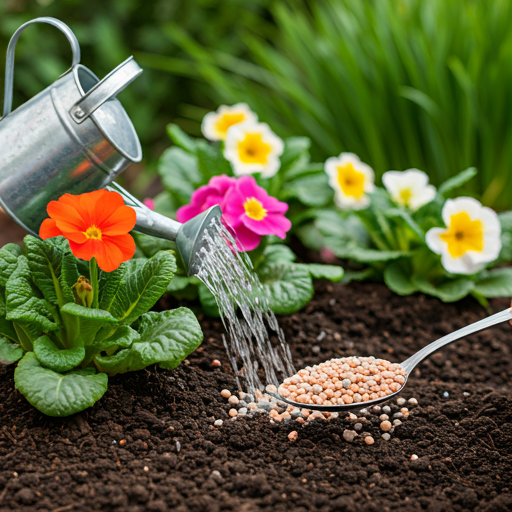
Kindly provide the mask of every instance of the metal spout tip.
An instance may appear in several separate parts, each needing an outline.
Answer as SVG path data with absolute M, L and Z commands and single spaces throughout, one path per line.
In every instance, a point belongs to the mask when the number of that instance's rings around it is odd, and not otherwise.
M 177 247 L 183 259 L 189 276 L 195 276 L 199 270 L 200 262 L 199 251 L 204 245 L 203 236 L 205 232 L 212 227 L 212 220 L 221 218 L 222 212 L 219 206 L 215 205 L 182 225 L 178 232 L 176 240 Z

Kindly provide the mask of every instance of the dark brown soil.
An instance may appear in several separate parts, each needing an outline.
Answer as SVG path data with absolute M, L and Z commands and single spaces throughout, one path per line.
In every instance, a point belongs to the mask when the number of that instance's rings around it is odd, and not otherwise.
M 353 422 L 340 418 L 330 421 L 316 420 L 303 427 L 298 422 L 271 424 L 267 415 L 229 420 L 227 402 L 218 393 L 225 387 L 235 391 L 232 373 L 222 343 L 220 322 L 204 318 L 205 340 L 201 348 L 174 372 L 155 368 L 110 379 L 108 393 L 95 407 L 67 420 L 48 419 L 33 409 L 13 387 L 13 367 L 0 369 L 0 511 L 81 511 L 158 512 L 170 510 L 182 512 L 321 511 L 479 511 L 494 512 L 512 510 L 512 426 L 511 351 L 512 329 L 508 323 L 461 341 L 430 358 L 410 380 L 402 396 L 417 398 L 420 404 L 394 432 L 390 441 L 383 440 L 377 423 L 368 427 L 376 442 L 368 447 L 360 436 L 351 444 L 343 440 L 342 434 Z M 405 298 L 396 296 L 382 285 L 366 284 L 334 285 L 320 282 L 315 299 L 300 313 L 279 319 L 290 343 L 297 368 L 336 356 L 373 355 L 399 362 L 432 340 L 487 315 L 473 299 L 449 305 L 421 295 Z M 507 307 L 507 300 L 492 301 L 493 312 Z M 298 431 L 298 440 L 292 444 L 287 437 L 292 430 Z M 214 419 L 224 419 L 223 427 L 213 427 Z M 220 368 L 211 365 L 215 358 L 223 362 Z

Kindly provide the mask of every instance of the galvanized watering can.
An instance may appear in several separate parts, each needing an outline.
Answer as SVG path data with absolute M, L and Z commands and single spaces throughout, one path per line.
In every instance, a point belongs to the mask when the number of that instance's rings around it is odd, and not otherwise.
M 45 17 L 32 20 L 21 26 L 12 37 L 7 50 L 3 115 L 0 121 L 0 206 L 27 231 L 37 236 L 42 221 L 47 217 L 46 206 L 52 200 L 56 200 L 65 193 L 79 194 L 106 187 L 122 194 L 126 204 L 135 208 L 137 215 L 136 231 L 175 241 L 191 275 L 197 271 L 197 255 L 201 242 L 203 231 L 209 227 L 213 218 L 221 217 L 220 207 L 214 207 L 183 225 L 150 210 L 118 185 L 111 182 L 132 162 L 139 162 L 142 157 L 140 142 L 128 115 L 116 96 L 143 72 L 131 56 L 100 81 L 94 73 L 80 63 L 80 47 L 75 35 L 67 25 L 57 19 Z M 22 31 L 33 23 L 45 23 L 55 26 L 65 34 L 71 45 L 73 55 L 72 68 L 45 90 L 12 112 L 15 47 Z

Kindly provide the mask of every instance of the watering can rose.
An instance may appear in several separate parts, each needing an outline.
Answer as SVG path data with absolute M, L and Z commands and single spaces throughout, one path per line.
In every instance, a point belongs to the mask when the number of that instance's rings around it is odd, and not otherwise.
M 43 221 L 39 234 L 43 240 L 54 237 L 62 236 L 68 239 L 71 251 L 77 258 L 87 261 L 96 258 L 99 268 L 107 272 L 117 269 L 122 263 L 131 259 L 135 252 L 135 243 L 132 236 L 128 234 L 134 227 L 136 222 L 136 214 L 133 208 L 125 205 L 122 197 L 119 193 L 102 189 L 97 191 L 77 195 L 65 194 L 57 201 L 51 201 L 46 208 L 50 218 Z
M 292 224 L 285 216 L 288 205 L 269 195 L 262 187 L 258 186 L 255 179 L 249 176 L 245 176 L 238 178 L 232 178 L 225 175 L 213 177 L 208 184 L 198 188 L 191 197 L 191 203 L 178 209 L 177 220 L 183 223 L 214 205 L 219 205 L 223 213 L 223 220 L 234 230 L 239 242 L 239 249 L 245 251 L 251 251 L 259 245 L 262 236 L 269 235 L 275 235 L 284 239 Z

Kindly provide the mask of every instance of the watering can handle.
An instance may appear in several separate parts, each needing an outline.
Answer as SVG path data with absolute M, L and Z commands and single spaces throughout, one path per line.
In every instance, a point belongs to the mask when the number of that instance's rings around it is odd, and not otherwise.
M 130 57 L 116 68 L 90 90 L 77 102 L 71 108 L 69 112 L 74 121 L 79 124 L 84 121 L 106 102 L 115 97 L 143 72 L 143 71 L 132 57 Z
M 5 82 L 3 113 L 3 118 L 12 111 L 13 91 L 14 63 L 15 59 L 15 50 L 17 42 L 21 34 L 26 27 L 35 23 L 44 23 L 52 25 L 59 29 L 64 33 L 71 45 L 73 55 L 72 66 L 77 65 L 80 61 L 80 47 L 77 38 L 69 27 L 64 23 L 57 19 L 49 17 L 42 17 L 30 21 L 22 25 L 13 35 L 8 46 L 6 59 Z

